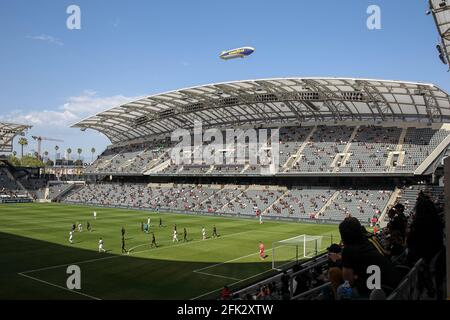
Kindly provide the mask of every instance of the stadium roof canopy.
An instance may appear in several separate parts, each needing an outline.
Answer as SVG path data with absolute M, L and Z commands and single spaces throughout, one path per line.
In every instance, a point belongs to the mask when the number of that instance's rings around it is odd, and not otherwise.
M 430 4 L 430 9 L 432 13 L 436 23 L 438 30 L 440 36 L 442 41 L 442 48 L 446 61 L 450 69 L 450 0 L 429 0 Z
M 15 136 L 19 135 L 20 134 L 24 131 L 31 128 L 31 126 L 27 125 L 7 123 L 3 122 L 0 122 L 0 152 L 11 152 L 12 150 L 12 142 Z
M 287 123 L 297 123 L 356 120 L 363 121 L 397 121 L 450 122 L 450 99 L 448 94 L 432 84 L 377 80 L 340 78 L 276 78 L 211 84 L 177 90 L 145 97 L 113 108 L 81 121 L 71 127 L 96 130 L 104 134 L 114 143 L 155 135 L 169 133 L 178 128 L 192 128 L 195 120 L 202 121 L 203 128 L 214 127 L 221 128 L 247 124 L 260 125 Z

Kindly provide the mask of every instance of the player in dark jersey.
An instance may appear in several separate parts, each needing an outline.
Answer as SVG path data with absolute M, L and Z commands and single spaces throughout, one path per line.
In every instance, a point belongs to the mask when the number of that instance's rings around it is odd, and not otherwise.
M 186 228 L 184 228 L 183 239 L 184 242 L 187 242 L 188 241 L 187 236 L 187 232 Z
M 125 239 L 123 235 L 122 238 L 122 249 L 121 247 L 122 253 L 128 253 L 125 247 Z
M 160 218 L 159 221 L 159 227 L 163 227 L 162 220 L 162 218 Z
M 91 231 L 91 227 L 89 221 L 87 221 L 87 229 L 90 233 Z
M 155 247 L 156 248 L 157 246 L 155 237 L 154 233 L 152 233 L 152 237 L 151 248 Z
M 124 227 L 122 225 L 121 233 L 123 238 L 125 236 L 125 232 L 126 232 Z
M 217 234 L 217 230 L 215 224 L 213 227 L 213 234 L 212 235 L 214 238 L 220 236 Z

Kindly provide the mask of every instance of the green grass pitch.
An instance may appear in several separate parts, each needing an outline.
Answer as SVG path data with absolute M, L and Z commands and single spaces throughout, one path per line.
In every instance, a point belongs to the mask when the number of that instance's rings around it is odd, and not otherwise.
M 324 235 L 322 249 L 329 244 L 331 234 L 335 242 L 339 240 L 337 225 L 304 224 L 289 222 L 266 221 L 260 226 L 258 219 L 237 219 L 224 217 L 157 213 L 145 211 L 103 208 L 57 204 L 16 204 L 0 206 L 0 299 L 216 299 L 223 285 L 228 285 L 235 289 L 254 282 L 271 274 L 272 258 L 271 246 L 273 242 L 304 234 L 313 235 Z M 68 265 L 77 264 L 81 269 L 81 290 L 69 290 L 66 286 Z M 150 232 L 154 232 L 159 248 L 150 248 L 151 234 L 142 233 L 140 223 L 147 221 L 148 217 L 152 218 Z M 83 232 L 74 231 L 74 244 L 69 243 L 69 232 L 72 224 L 77 222 L 83 223 Z M 132 249 L 129 255 L 121 255 L 121 226 L 126 229 L 126 249 Z M 259 240 L 265 244 L 268 258 L 262 261 L 258 255 Z M 179 243 L 172 243 L 173 224 L 177 225 Z M 98 253 L 98 241 L 102 236 L 106 253 Z M 211 238 L 213 225 L 217 227 L 220 238 Z M 208 240 L 201 240 L 201 226 L 206 228 Z M 183 242 L 183 228 L 187 228 L 189 242 Z M 91 223 L 92 233 L 86 230 L 86 221 Z M 158 227 L 160 216 L 165 227 Z M 93 219 L 93 210 L 97 211 L 97 220 Z

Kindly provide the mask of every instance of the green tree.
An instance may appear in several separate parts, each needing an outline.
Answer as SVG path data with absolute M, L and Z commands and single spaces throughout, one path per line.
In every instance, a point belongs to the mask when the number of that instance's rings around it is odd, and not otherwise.
M 8 160 L 13 166 L 18 167 L 22 164 L 21 163 L 20 159 L 19 159 L 14 155 L 10 155 L 8 158 Z
M 27 146 L 28 144 L 28 140 L 26 138 L 22 137 L 23 138 L 20 138 L 18 142 L 21 147 L 21 158 L 23 158 L 23 152 L 24 146 Z
M 78 160 L 80 160 L 81 156 L 83 150 L 80 148 L 77 149 L 78 156 Z
M 39 159 L 38 160 L 35 156 L 31 156 L 27 155 L 20 159 L 20 166 L 25 167 L 44 167 L 44 163 Z

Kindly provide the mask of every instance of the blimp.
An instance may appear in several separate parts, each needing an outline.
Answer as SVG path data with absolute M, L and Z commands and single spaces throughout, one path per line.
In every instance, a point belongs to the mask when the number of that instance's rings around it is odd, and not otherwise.
M 243 58 L 252 54 L 255 50 L 253 47 L 240 47 L 242 48 L 231 49 L 233 50 L 222 51 L 222 52 L 219 57 L 225 60 L 237 58 Z

